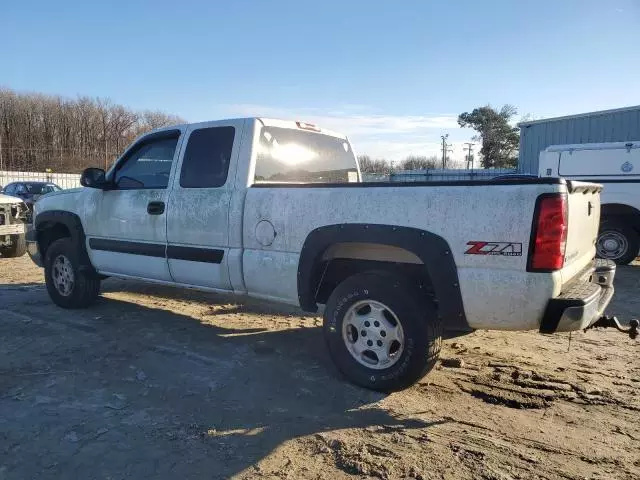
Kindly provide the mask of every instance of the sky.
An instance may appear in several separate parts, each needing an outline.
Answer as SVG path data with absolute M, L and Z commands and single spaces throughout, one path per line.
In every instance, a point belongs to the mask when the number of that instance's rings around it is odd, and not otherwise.
M 457 114 L 488 104 L 497 107 L 507 103 L 518 107 L 516 121 L 526 115 L 536 119 L 640 104 L 640 0 L 538 0 L 527 2 L 507 0 L 340 0 L 309 1 L 279 0 L 88 1 L 84 0 L 37 1 L 3 0 L 0 12 L 0 87 L 74 97 L 78 95 L 105 97 L 134 109 L 159 109 L 194 122 L 241 116 L 269 116 L 307 121 L 348 134 L 357 152 L 396 161 L 408 155 L 438 155 L 441 135 L 449 134 L 452 160 L 463 161 L 463 146 L 475 133 L 457 126 Z

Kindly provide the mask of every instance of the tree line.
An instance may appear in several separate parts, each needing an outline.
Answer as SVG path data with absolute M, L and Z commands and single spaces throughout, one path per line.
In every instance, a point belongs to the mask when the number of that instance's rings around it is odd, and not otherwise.
M 514 168 L 517 164 L 520 135 L 518 127 L 511 124 L 513 118 L 517 113 L 517 109 L 513 105 L 503 105 L 499 110 L 488 105 L 477 108 L 470 112 L 464 112 L 458 116 L 458 123 L 461 128 L 473 128 L 477 133 L 472 139 L 481 143 L 480 155 L 481 167 L 486 168 Z M 437 169 L 441 162 L 438 156 L 410 156 L 400 162 L 396 165 L 384 159 L 371 159 L 367 154 L 359 157 L 361 170 L 366 173 L 388 174 L 394 171 L 407 170 Z
M 404 170 L 416 170 L 433 169 L 438 167 L 440 161 L 437 156 L 433 156 L 429 157 L 412 155 L 397 163 L 387 161 L 386 159 L 373 159 L 368 155 L 359 155 L 358 159 L 361 171 L 365 173 L 388 174 L 395 171 Z
M 0 170 L 31 171 L 47 171 L 77 173 L 89 166 L 101 166 L 108 167 L 137 136 L 156 128 L 186 122 L 179 117 L 159 111 L 136 111 L 115 103 L 108 99 L 83 96 L 71 99 L 60 96 L 17 92 L 11 89 L 0 88 Z M 480 157 L 483 168 L 516 166 L 519 141 L 519 128 L 511 126 L 511 120 L 517 112 L 513 106 L 507 104 L 498 110 L 488 105 L 458 115 L 459 127 L 471 127 L 478 133 L 473 139 L 481 143 Z M 437 156 L 410 156 L 396 163 L 364 155 L 359 158 L 362 172 L 386 174 L 399 170 L 437 169 L 441 162 Z
M 106 99 L 81 96 L 73 99 L 36 93 L 24 93 L 0 87 L 0 170 L 29 171 L 43 171 L 50 170 L 55 172 L 76 173 L 89 166 L 109 166 L 136 137 L 155 128 L 185 122 L 180 117 L 159 111 L 135 111 Z

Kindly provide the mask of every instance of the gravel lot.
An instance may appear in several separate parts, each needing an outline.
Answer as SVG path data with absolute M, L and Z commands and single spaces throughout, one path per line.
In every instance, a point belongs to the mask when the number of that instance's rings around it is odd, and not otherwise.
M 387 396 L 354 387 L 342 380 L 325 352 L 320 329 L 321 319 L 265 303 L 114 279 L 104 281 L 102 299 L 88 311 L 65 311 L 52 305 L 44 288 L 41 270 L 24 257 L 0 260 L 0 479 L 55 478 L 109 479 L 238 478 L 396 478 L 571 479 L 596 478 L 637 479 L 640 475 L 640 343 L 613 331 L 592 331 L 569 335 L 545 336 L 534 333 L 479 332 L 444 342 L 443 363 L 414 388 Z M 619 268 L 612 311 L 628 320 L 640 311 L 640 266 Z

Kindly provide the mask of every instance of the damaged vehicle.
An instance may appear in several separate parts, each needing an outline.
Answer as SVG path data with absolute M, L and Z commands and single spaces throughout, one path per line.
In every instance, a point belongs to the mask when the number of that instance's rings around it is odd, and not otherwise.
M 602 185 L 554 178 L 517 178 L 492 181 L 464 181 L 385 183 L 362 183 L 357 158 L 347 137 L 307 123 L 259 118 L 247 118 L 173 126 L 157 130 L 138 138 L 107 172 L 98 168 L 85 169 L 80 181 L 85 188 L 49 193 L 34 205 L 34 229 L 28 233 L 28 250 L 34 262 L 44 267 L 47 290 L 53 302 L 64 308 L 86 308 L 99 297 L 100 282 L 106 275 L 254 297 L 296 305 L 309 312 L 324 311 L 324 339 L 334 363 L 352 383 L 376 390 L 391 391 L 409 387 L 436 365 L 444 331 L 471 332 L 476 329 L 535 330 L 545 333 L 577 331 L 594 326 L 617 326 L 616 321 L 602 316 L 612 297 L 616 266 L 612 261 L 595 259 Z
M 31 212 L 36 201 L 44 195 L 62 190 L 59 186 L 51 182 L 23 181 L 9 183 L 4 190 L 5 194 L 18 197 L 25 203 Z
M 7 258 L 20 257 L 26 253 L 26 240 L 25 242 L 26 227 L 29 214 L 29 210 L 27 206 L 20 198 L 14 197 L 0 193 L 0 256 Z

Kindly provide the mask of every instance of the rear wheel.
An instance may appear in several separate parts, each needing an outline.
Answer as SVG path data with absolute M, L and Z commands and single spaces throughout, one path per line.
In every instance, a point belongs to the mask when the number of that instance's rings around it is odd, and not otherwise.
M 384 272 L 367 272 L 347 278 L 333 291 L 326 305 L 324 319 L 324 334 L 332 359 L 340 371 L 355 384 L 378 391 L 393 391 L 408 387 L 424 376 L 436 364 L 441 344 L 441 324 L 433 304 L 421 296 L 413 286 L 400 277 Z
M 633 261 L 637 256 L 640 249 L 640 238 L 637 232 L 629 226 L 620 223 L 608 222 L 603 222 L 600 229 L 596 245 L 597 257 L 612 260 L 619 265 L 626 265 Z
M 19 235 L 10 235 L 10 240 L 9 244 L 4 246 L 0 247 L 0 255 L 7 258 L 12 258 L 19 257 L 23 256 L 26 252 L 26 241 L 24 233 Z
M 61 307 L 70 309 L 87 307 L 93 303 L 99 295 L 100 279 L 97 275 L 81 265 L 78 256 L 78 249 L 70 238 L 63 238 L 55 241 L 46 249 L 45 266 L 45 279 L 47 290 L 54 303 Z

